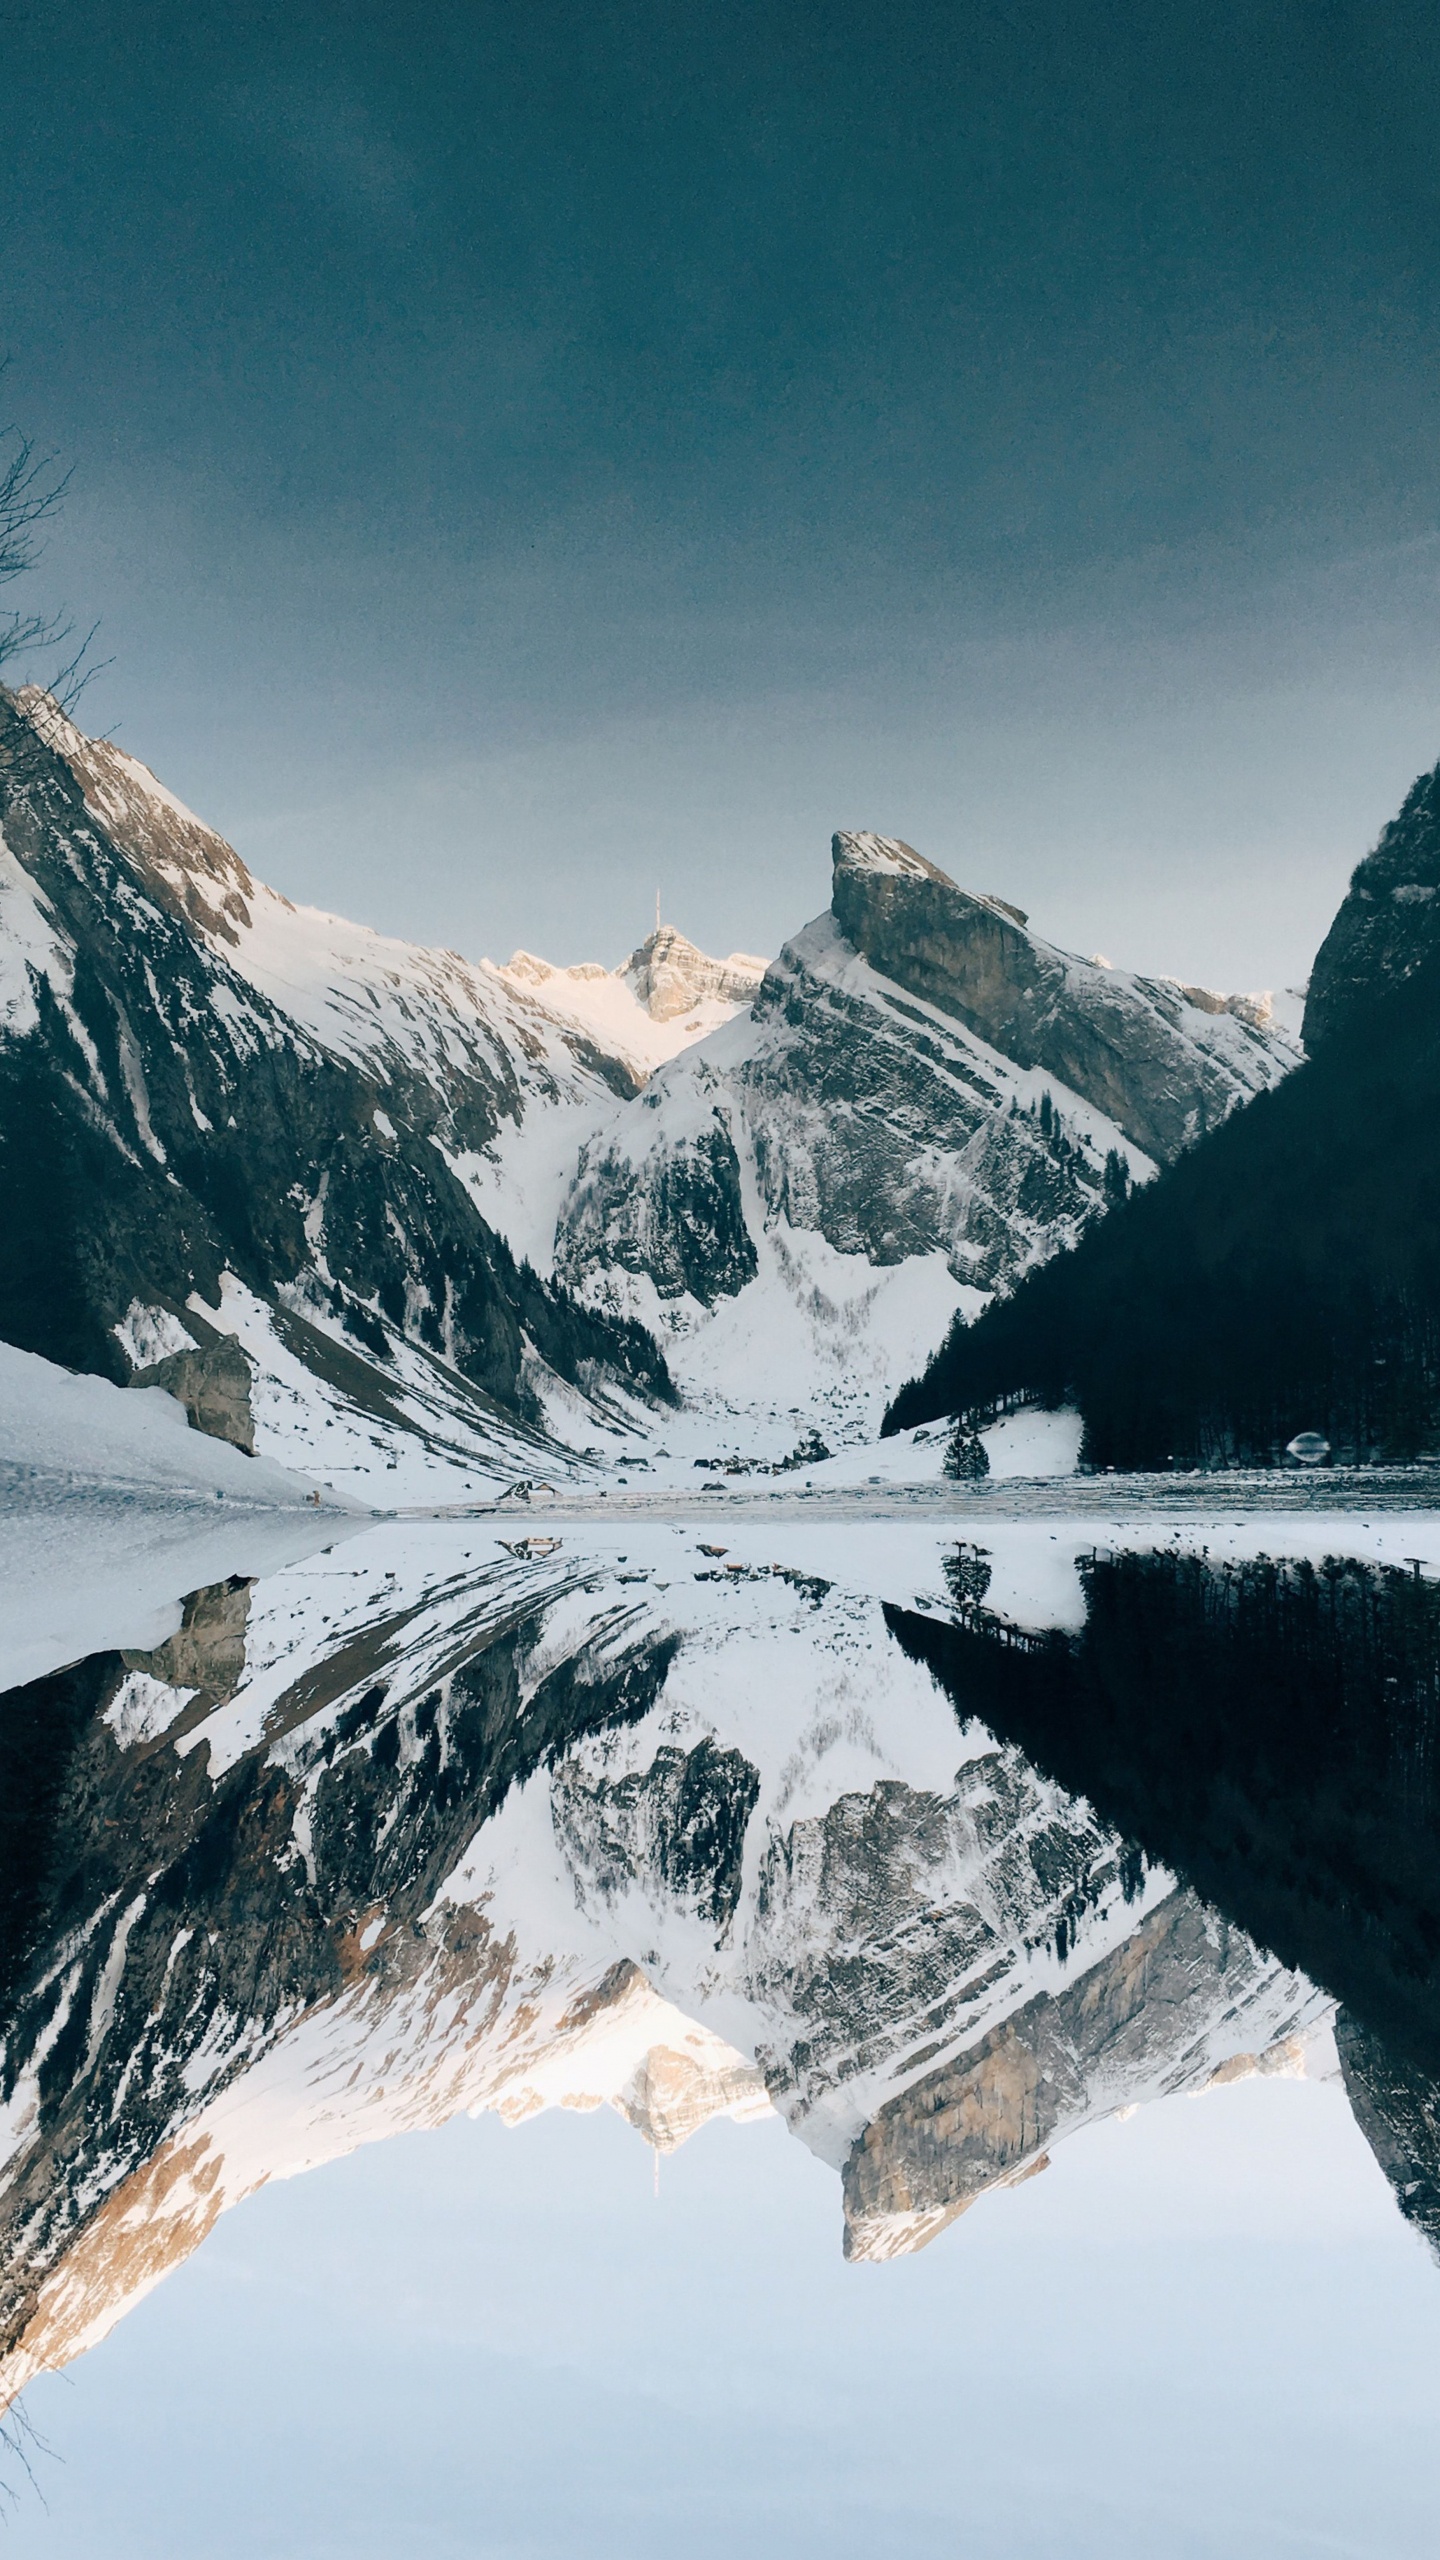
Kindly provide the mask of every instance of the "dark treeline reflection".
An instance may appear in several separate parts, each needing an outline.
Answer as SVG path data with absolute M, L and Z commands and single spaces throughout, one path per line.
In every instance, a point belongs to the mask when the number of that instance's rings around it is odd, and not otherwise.
M 1017 1634 L 985 1611 L 983 1564 L 964 1552 L 952 1578 L 959 1616 L 953 1626 L 890 1608 L 886 1619 L 906 1652 L 928 1665 L 964 1719 L 977 1715 L 1246 1932 L 1342 2000 L 1338 2039 L 1352 2103 L 1414 2218 L 1440 2240 L 1440 1770 L 1435 1743 L 1440 1702 L 1440 1586 L 1419 1573 L 1338 1560 L 1222 1562 L 1175 1552 L 1098 1554 L 1082 1567 L 1088 1611 L 1083 1633 Z

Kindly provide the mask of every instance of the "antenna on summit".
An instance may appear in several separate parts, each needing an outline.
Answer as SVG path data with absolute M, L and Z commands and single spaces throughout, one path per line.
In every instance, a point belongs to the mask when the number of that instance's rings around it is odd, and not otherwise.
M 661 929 L 661 896 L 659 887 L 657 885 L 655 908 L 655 930 L 658 935 Z

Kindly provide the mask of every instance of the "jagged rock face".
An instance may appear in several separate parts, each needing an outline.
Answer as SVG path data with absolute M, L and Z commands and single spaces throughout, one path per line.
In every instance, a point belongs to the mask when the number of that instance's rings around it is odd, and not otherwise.
M 1121 1134 L 1081 1109 L 1067 1126 L 1063 1101 L 1044 1123 L 1020 1106 L 1020 1085 L 992 1053 L 900 998 L 857 959 L 823 918 L 784 949 L 767 972 L 750 1020 L 664 1068 L 640 1102 L 585 1148 L 557 1241 L 557 1270 L 604 1304 L 599 1278 L 609 1266 L 654 1276 L 662 1297 L 688 1292 L 704 1307 L 737 1292 L 758 1270 L 754 1226 L 816 1231 L 837 1251 L 887 1269 L 919 1255 L 941 1254 L 965 1285 L 994 1289 L 1075 1236 L 1105 1200 L 1105 1161 Z
M 838 1249 L 886 1267 L 924 1253 L 943 1252 L 957 1278 L 978 1289 L 1008 1285 L 1026 1266 L 1071 1240 L 1105 1200 L 1105 1162 L 1119 1136 L 1081 1110 L 1067 1123 L 1063 1096 L 1049 1115 L 1031 1115 L 1000 1062 L 906 1005 L 869 970 L 857 969 L 828 919 L 788 946 L 765 979 L 755 1018 L 771 1035 L 737 1079 L 753 1138 L 757 1182 L 767 1215 L 801 1229 L 812 1224 Z
M 15 700 L 39 736 L 65 760 L 111 840 L 129 854 L 149 891 L 178 918 L 238 948 L 241 930 L 251 926 L 257 887 L 235 848 L 171 795 L 156 777 L 108 739 L 91 739 L 70 722 L 40 687 L 21 688 Z
M 1440 2263 L 1440 2091 L 1432 2078 L 1396 2054 L 1342 2009 L 1336 2016 L 1335 2038 L 1346 2091 L 1355 2119 L 1390 2184 L 1404 2217 L 1423 2235 L 1433 2257 Z
M 750 1003 L 757 992 L 767 964 L 753 955 L 734 953 L 722 961 L 709 958 L 672 927 L 661 927 L 635 950 L 619 972 L 652 1019 L 663 1023 L 689 1011 L 707 998 L 726 1004 Z
M 1414 783 L 1398 815 L 1386 825 L 1375 848 L 1356 868 L 1346 896 L 1316 958 L 1309 985 L 1304 1018 L 1304 1046 L 1312 1052 L 1364 1014 L 1376 1000 L 1397 987 L 1440 952 L 1440 768 Z
M 716 1367 L 702 1319 L 749 1289 L 756 1345 L 784 1326 L 790 1372 L 804 1382 L 780 1401 L 842 1394 L 824 1381 L 890 1328 L 891 1377 L 914 1355 L 874 1275 L 923 1271 L 932 1344 L 957 1309 L 967 1313 L 1070 1244 L 1116 1196 L 1297 1062 L 1299 1052 L 1262 1021 L 1259 1003 L 1139 979 L 1073 958 L 1040 941 L 1005 901 L 969 897 L 909 847 L 873 836 L 836 837 L 832 910 L 789 943 L 765 973 L 750 1014 L 661 1067 L 644 1094 L 586 1143 L 556 1231 L 555 1268 L 589 1303 L 642 1316 L 675 1344 L 681 1375 L 701 1393 Z M 744 1351 L 738 1347 L 733 1394 L 743 1395 Z
M 515 1412 L 532 1414 L 527 1347 L 569 1378 L 590 1362 L 663 1385 L 654 1351 L 571 1307 L 517 1265 L 448 1164 L 484 1147 L 529 1110 L 606 1097 L 613 1088 L 577 1037 L 503 990 L 465 993 L 462 966 L 381 943 L 347 978 L 345 956 L 307 982 L 284 932 L 319 928 L 252 882 L 230 849 L 167 799 L 142 769 L 42 717 L 45 736 L 0 692 L 0 1148 L 7 1212 L 0 1252 L 0 1334 L 70 1366 L 128 1375 L 117 1334 L 135 1305 L 180 1313 L 191 1291 L 217 1305 L 226 1272 L 273 1304 L 289 1289 L 296 1312 L 337 1311 L 365 1349 L 384 1358 L 388 1323 Z M 258 982 L 285 979 L 295 974 L 290 1010 Z M 467 1043 L 451 1035 L 468 1001 Z
M 971 1735 L 973 1751 L 943 1793 L 881 1778 L 869 1791 L 842 1796 L 823 1813 L 772 1831 L 762 1851 L 748 1964 L 751 1987 L 773 2019 L 766 2048 L 772 2091 L 797 2127 L 843 2125 L 848 2084 L 883 2085 L 898 2069 L 907 2076 L 946 2045 L 970 2044 L 985 2018 L 1012 2007 L 1036 1966 L 1064 1968 L 1076 1944 L 1124 1929 L 1130 1906 L 1147 1892 L 1144 1873 L 1080 1802 L 1049 1789 L 1024 1760 Z
M 1148 1914 L 1132 1937 L 1059 1993 L 1044 1993 L 952 2062 L 923 2078 L 883 2108 L 857 2141 L 844 2168 L 845 2254 L 852 2259 L 885 2259 L 924 2246 L 986 2191 L 1045 2167 L 1049 2146 L 1119 2106 L 1237 2076 L 1237 2066 L 1285 2069 L 1300 2034 L 1327 2014 L 1328 2002 L 1204 1907 L 1186 1890 Z M 1230 2050 L 1221 2062 L 1214 2036 L 1222 2011 Z
M 582 1146 L 576 1180 L 557 1241 L 556 1269 L 564 1284 L 592 1304 L 620 1307 L 625 1299 L 601 1275 L 624 1273 L 646 1284 L 662 1303 L 688 1300 L 705 1308 L 741 1290 L 757 1273 L 757 1256 L 744 1213 L 741 1167 L 733 1127 L 723 1106 L 717 1106 L 672 1140 L 663 1139 L 650 1151 L 639 1180 L 627 1145 L 628 1129 L 609 1142 Z
M 1227 999 L 1083 961 L 1033 935 L 1023 912 L 1002 900 L 968 894 L 905 843 L 873 835 L 841 833 L 835 836 L 832 910 L 841 931 L 883 976 L 966 1023 L 980 1038 L 1023 1067 L 1042 1069 L 1105 1114 L 1156 1162 L 1166 1163 L 1243 1101 L 1277 1083 L 1296 1055 L 1265 1023 L 1264 1007 L 1252 997 Z
M 252 1374 L 246 1352 L 233 1337 L 216 1333 L 192 1350 L 179 1349 L 153 1364 L 138 1368 L 129 1383 L 138 1390 L 154 1386 L 174 1396 L 183 1406 L 192 1427 L 254 1454 L 255 1428 L 252 1401 Z M 190 1325 L 198 1329 L 201 1321 L 191 1312 Z
M 735 1916 L 741 1891 L 746 1830 L 760 1791 L 759 1774 L 740 1752 L 725 1749 L 706 1735 L 689 1752 L 664 1744 L 647 1766 L 618 1777 L 572 1765 L 556 1791 L 556 1830 L 577 1875 L 584 1874 L 590 1889 L 610 1898 L 630 1887 L 638 1873 L 655 1877 L 671 1901 L 714 1926 L 722 1938 Z

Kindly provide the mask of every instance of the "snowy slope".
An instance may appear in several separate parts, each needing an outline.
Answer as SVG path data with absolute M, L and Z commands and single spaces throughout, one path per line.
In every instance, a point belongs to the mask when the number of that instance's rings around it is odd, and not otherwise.
M 751 1005 L 765 973 L 766 961 L 749 954 L 732 953 L 724 960 L 713 960 L 673 929 L 657 925 L 656 932 L 613 971 L 590 963 L 558 968 L 528 952 L 518 950 L 499 973 L 506 983 L 532 995 L 560 1018 L 576 1023 L 601 1049 L 632 1066 L 637 1082 Z
M 1228 999 L 1079 960 L 1042 941 L 1004 901 L 971 897 L 900 842 L 864 834 L 834 838 L 832 903 L 768 969 L 751 1013 L 669 1063 L 586 1143 L 556 1229 L 555 1270 L 590 1305 L 638 1317 L 661 1341 L 703 1434 L 738 1418 L 758 1453 L 774 1458 L 816 1424 L 829 1442 L 874 1440 L 886 1402 L 950 1325 L 1073 1241 L 1110 1200 L 1228 1111 L 1288 1073 L 1299 1054 L 1258 997 Z
M 660 1070 L 637 1103 L 614 1110 L 585 1148 L 557 1233 L 556 1270 L 591 1305 L 637 1316 L 664 1341 L 673 1375 L 706 1421 L 743 1413 L 764 1454 L 781 1454 L 803 1422 L 831 1435 L 874 1438 L 888 1396 L 942 1336 L 956 1308 L 975 1314 L 991 1292 L 1074 1239 L 1104 1204 L 1107 1158 L 1141 1181 L 1155 1168 L 1114 1123 L 1041 1072 L 1020 1068 L 937 1008 L 902 996 L 849 946 L 829 915 L 814 922 L 773 963 L 754 1011 Z
M 394 1499 L 392 1424 L 418 1461 L 468 1469 L 498 1433 L 542 1434 L 550 1403 L 601 1441 L 612 1395 L 666 1393 L 653 1344 L 588 1317 L 518 1263 L 458 1171 L 521 1130 L 586 1123 L 634 1085 L 631 1070 L 489 970 L 299 910 L 253 881 L 232 850 L 117 749 L 85 740 L 31 697 L 29 723 L 0 695 L 0 811 L 6 852 L 0 886 L 0 1136 L 12 1174 L 0 1260 L 4 1330 L 30 1350 L 120 1379 L 198 1337 L 198 1357 L 223 1365 L 214 1335 L 244 1336 L 262 1447 L 290 1462 L 322 1456 L 271 1425 L 308 1396 L 332 1444 L 341 1404 L 352 1407 L 343 1472 L 372 1472 L 380 1499 Z M 136 1308 L 152 1348 L 142 1357 L 130 1323 Z
M 263 1571 L 335 1539 L 353 1523 L 353 1509 L 297 1475 L 188 1428 L 181 1406 L 161 1389 L 122 1391 L 101 1378 L 75 1374 L 0 1342 L 0 1674 L 7 1685 L 28 1681 L 105 1645 L 157 1643 L 179 1620 L 174 1591 L 228 1575 Z

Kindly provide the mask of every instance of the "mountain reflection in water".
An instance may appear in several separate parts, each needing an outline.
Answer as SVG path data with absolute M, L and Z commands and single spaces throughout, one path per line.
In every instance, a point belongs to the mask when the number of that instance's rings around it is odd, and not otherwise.
M 396 1527 L 265 1578 L 196 1591 L 157 1651 L 99 1654 L 0 1699 L 0 1992 L 4 2006 L 2 2395 L 86 2349 L 256 2186 L 394 2133 L 489 2109 L 513 2124 L 547 2106 L 614 2106 L 662 2152 L 714 2117 L 779 2116 L 838 2176 L 848 2257 L 886 2260 L 921 2246 L 988 2189 L 1030 2176 L 1069 2133 L 1138 2101 L 1246 2074 L 1339 2064 L 1359 2123 L 1410 2218 L 1437 2236 L 1440 1906 L 1434 1757 L 1440 1593 L 1408 1573 L 1120 1555 L 1087 1567 L 1085 1630 L 1016 1639 L 986 1608 L 990 1566 L 978 1549 L 934 1546 L 931 1597 L 901 1608 L 791 1560 L 738 1562 L 682 1531 L 638 1532 L 629 1551 Z

